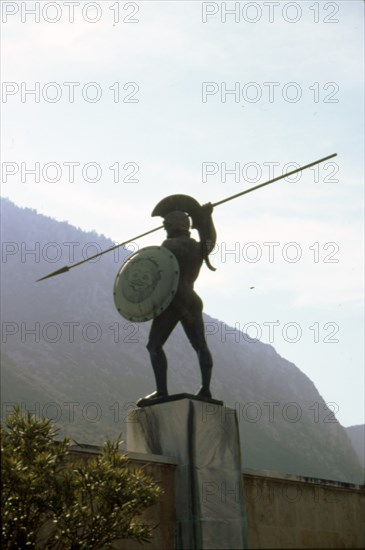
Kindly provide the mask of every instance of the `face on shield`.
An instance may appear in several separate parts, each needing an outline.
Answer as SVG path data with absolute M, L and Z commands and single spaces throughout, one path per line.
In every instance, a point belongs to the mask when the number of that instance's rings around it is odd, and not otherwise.
M 150 259 L 142 259 L 134 262 L 134 263 L 128 271 L 127 270 L 125 284 L 123 288 L 123 293 L 126 299 L 133 303 L 138 303 L 149 297 L 153 292 L 160 278 L 160 271 L 154 261 Z

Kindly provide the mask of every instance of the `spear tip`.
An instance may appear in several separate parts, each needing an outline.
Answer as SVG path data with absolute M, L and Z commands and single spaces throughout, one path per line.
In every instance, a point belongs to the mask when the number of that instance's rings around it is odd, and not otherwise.
M 49 274 L 36 280 L 35 282 L 39 282 L 46 279 L 63 273 L 68 272 L 70 268 L 68 266 L 64 266 L 64 267 Z

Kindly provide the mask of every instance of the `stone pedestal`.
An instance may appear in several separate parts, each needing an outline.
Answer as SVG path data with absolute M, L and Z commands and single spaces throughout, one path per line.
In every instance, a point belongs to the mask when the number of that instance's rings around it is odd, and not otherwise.
M 238 427 L 236 411 L 214 403 L 201 401 L 189 396 L 178 400 L 146 406 L 130 412 L 127 427 L 127 451 L 134 452 L 158 454 L 173 457 L 178 460 L 176 486 L 177 548 L 189 550 L 200 549 L 247 549 L 246 522 L 243 492 Z

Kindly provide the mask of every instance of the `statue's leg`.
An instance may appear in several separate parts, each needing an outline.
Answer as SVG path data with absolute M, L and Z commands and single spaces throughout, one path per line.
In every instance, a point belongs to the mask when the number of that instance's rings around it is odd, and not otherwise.
M 206 342 L 202 311 L 201 300 L 196 296 L 199 300 L 194 300 L 194 304 L 190 311 L 188 318 L 182 318 L 181 321 L 185 332 L 192 346 L 197 353 L 201 370 L 202 386 L 196 394 L 211 398 L 210 385 L 213 363 L 211 354 Z
M 155 377 L 156 383 L 156 392 L 155 392 L 145 398 L 151 398 L 151 399 L 168 395 L 167 384 L 167 361 L 166 356 L 163 350 L 163 346 L 179 320 L 177 312 L 170 306 L 163 313 L 153 320 L 150 332 L 147 346 L 150 356 L 151 362 Z

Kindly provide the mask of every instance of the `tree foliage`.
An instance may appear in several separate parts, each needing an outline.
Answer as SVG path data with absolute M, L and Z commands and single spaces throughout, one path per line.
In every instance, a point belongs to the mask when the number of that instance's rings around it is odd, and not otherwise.
M 88 549 L 111 548 L 118 539 L 131 538 L 140 542 L 150 541 L 153 529 L 144 523 L 139 516 L 143 510 L 155 503 L 162 491 L 159 486 L 140 469 L 132 472 L 128 467 L 128 458 L 119 451 L 120 441 L 107 441 L 102 448 L 100 454 L 91 459 L 73 458 L 69 454 L 70 442 L 67 438 L 57 443 L 54 439 L 58 431 L 47 418 L 37 419 L 30 413 L 22 414 L 18 405 L 7 419 L 6 430 L 1 425 L 1 467 L 2 547 L 6 549 L 25 548 L 66 549 Z

